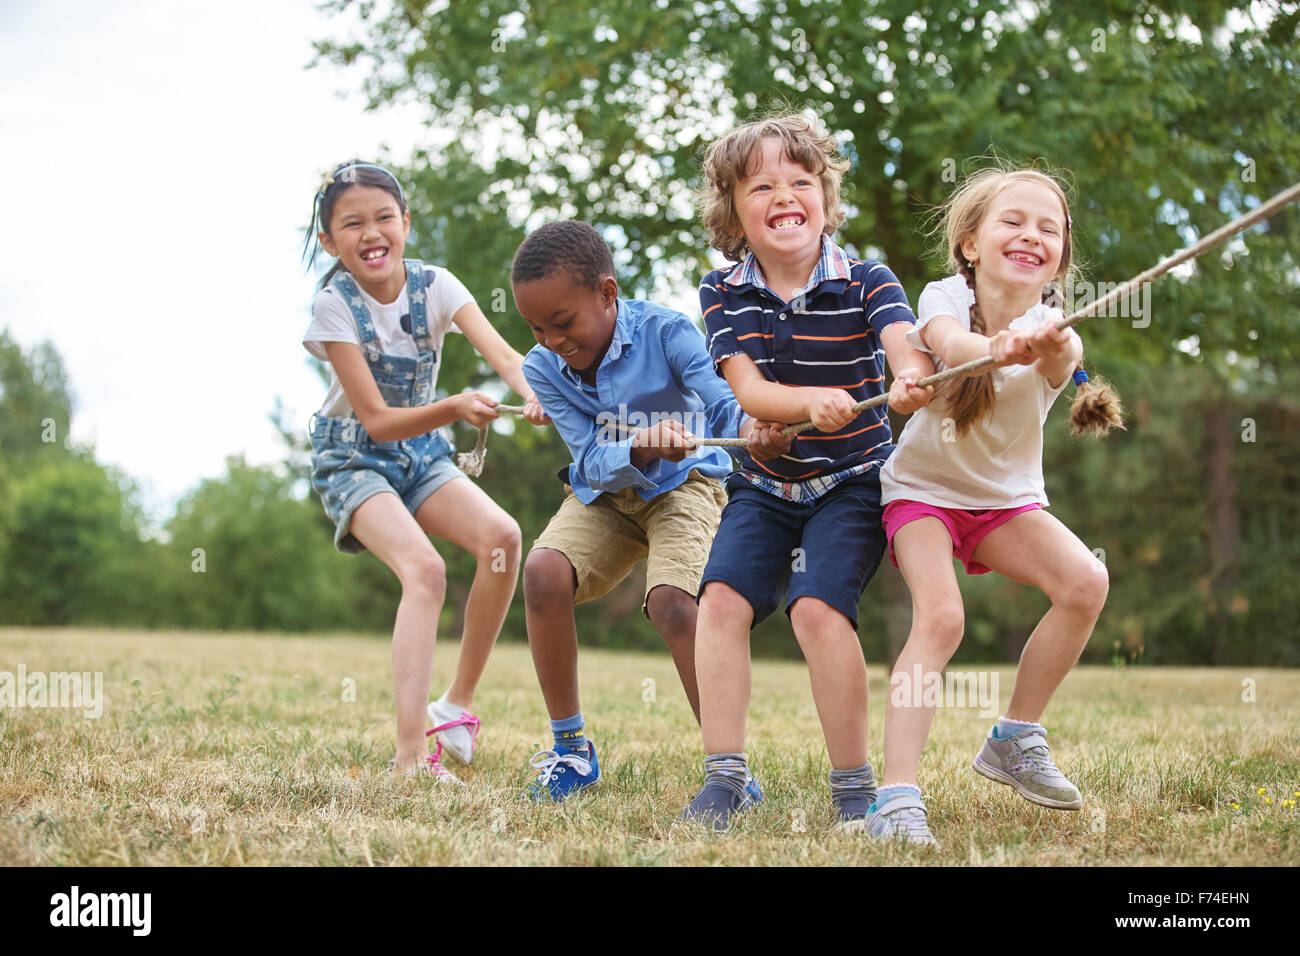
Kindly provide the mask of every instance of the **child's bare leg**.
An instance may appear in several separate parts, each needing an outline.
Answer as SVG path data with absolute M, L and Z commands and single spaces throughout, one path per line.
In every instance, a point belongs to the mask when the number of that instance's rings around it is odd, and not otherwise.
M 695 655 L 703 745 L 707 754 L 744 752 L 745 725 L 751 690 L 750 627 L 753 617 L 753 609 L 747 600 L 731 587 L 719 581 L 710 581 L 704 588 L 699 607 L 696 632 Z
M 1107 569 L 1070 530 L 1050 514 L 1040 510 L 1022 513 L 988 534 L 975 551 L 972 558 L 1010 579 L 1039 588 L 1045 592 L 1053 604 L 1033 632 L 1021 655 L 1014 691 L 1005 716 L 1015 720 L 1039 722 L 1054 692 L 1079 658 L 1104 605 L 1108 590 Z
M 524 563 L 523 581 L 528 639 L 536 671 L 550 718 L 554 720 L 562 720 L 580 712 L 577 667 L 577 644 L 574 606 L 577 584 L 574 568 L 562 552 L 546 548 L 537 548 L 530 552 Z
M 447 701 L 466 710 L 472 710 L 474 693 L 499 634 L 515 590 L 520 564 L 521 536 L 518 524 L 473 482 L 456 479 L 442 486 L 421 505 L 416 514 L 417 522 L 429 533 L 458 545 L 474 555 L 478 564 L 464 612 L 464 628 L 455 678 L 446 693 Z
M 932 725 L 935 709 L 924 705 L 923 684 L 917 687 L 917 678 L 941 672 L 962 640 L 965 616 L 952 561 L 953 549 L 951 536 L 940 519 L 928 517 L 912 521 L 900 528 L 894 538 L 895 554 L 912 598 L 912 623 L 907 642 L 896 662 L 887 695 L 884 740 L 884 782 L 916 784 L 919 759 Z M 895 694 L 902 695 L 901 704 L 895 704 Z
M 804 596 L 795 601 L 790 613 L 791 624 L 808 664 L 814 700 L 822 726 L 832 767 L 836 769 L 854 769 L 867 763 L 867 675 L 864 657 L 854 629 L 848 618 L 820 599 Z
M 646 604 L 648 618 L 666 642 L 693 712 L 698 722 L 700 718 L 699 690 L 697 685 L 695 651 L 698 609 L 692 596 L 673 585 L 657 585 L 648 595 Z
M 445 564 L 396 494 L 380 493 L 366 500 L 354 513 L 349 531 L 396 574 L 403 588 L 395 619 L 392 650 L 398 739 L 395 765 L 402 772 L 418 766 L 427 751 L 425 736 L 426 707 L 432 675 L 437 620 L 445 597 Z

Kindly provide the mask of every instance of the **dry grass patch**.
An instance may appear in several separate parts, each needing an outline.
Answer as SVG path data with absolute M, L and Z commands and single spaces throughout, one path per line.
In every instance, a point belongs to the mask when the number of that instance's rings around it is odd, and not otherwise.
M 531 753 L 549 744 L 546 717 L 526 647 L 510 643 L 497 648 L 476 704 L 486 726 L 474 767 L 462 772 L 467 789 L 385 776 L 394 736 L 389 644 L 380 638 L 0 629 L 0 672 L 103 671 L 103 715 L 91 720 L 74 708 L 0 708 L 0 862 L 31 865 L 549 865 L 889 865 L 1282 865 L 1300 863 L 1300 808 L 1287 803 L 1300 788 L 1300 672 L 1290 670 L 1132 669 L 1080 668 L 1069 677 L 1047 715 L 1056 759 L 1086 794 L 1082 813 L 1041 810 L 968 768 L 990 723 L 973 708 L 940 710 L 922 765 L 922 779 L 940 852 L 885 845 L 832 831 L 825 750 L 802 664 L 756 662 L 749 753 L 769 799 L 722 836 L 671 825 L 701 783 L 699 734 L 667 656 L 582 651 L 584 710 L 602 762 L 602 785 L 558 807 L 519 802 Z M 886 673 L 871 666 L 872 760 L 879 761 Z M 457 647 L 446 641 L 439 648 L 435 688 L 445 687 Z M 1005 704 L 1015 670 L 997 667 Z M 1255 702 L 1242 701 L 1245 678 L 1255 680 Z

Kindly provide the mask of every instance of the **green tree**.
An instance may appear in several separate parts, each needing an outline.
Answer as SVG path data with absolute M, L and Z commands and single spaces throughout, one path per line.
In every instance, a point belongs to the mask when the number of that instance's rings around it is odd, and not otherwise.
M 16 475 L 36 462 L 66 455 L 73 401 L 67 375 L 61 358 L 50 343 L 43 343 L 26 353 L 6 330 L 0 330 L 0 451 L 0 487 L 8 474 Z
M 467 277 L 480 298 L 505 285 L 505 269 L 525 224 L 574 215 L 607 227 L 627 289 L 645 292 L 665 281 L 691 288 L 708 263 L 691 205 L 701 146 L 739 117 L 777 103 L 812 109 L 839 135 L 853 163 L 845 190 L 854 208 L 842 238 L 859 250 L 885 257 L 913 293 L 932 275 L 917 214 L 943 199 L 960 174 L 962 161 L 995 148 L 1010 157 L 1076 166 L 1076 237 L 1097 278 L 1117 282 L 1300 176 L 1300 139 L 1293 105 L 1300 94 L 1296 10 L 1273 7 L 1266 23 L 1256 23 L 1247 7 L 1217 1 L 1078 4 L 992 0 L 832 2 L 828 0 L 584 5 L 496 0 L 452 6 L 337 0 L 326 9 L 356 11 L 365 25 L 363 39 L 317 44 L 322 57 L 373 66 L 365 88 L 372 105 L 413 100 L 427 105 L 432 123 L 456 130 L 451 146 L 417 152 L 410 165 L 416 219 L 433 255 Z M 1246 248 L 1204 261 L 1196 284 L 1169 282 L 1158 289 L 1155 328 L 1140 336 L 1117 321 L 1088 334 L 1146 362 L 1195 334 L 1204 353 L 1289 358 L 1295 341 L 1283 317 L 1300 302 L 1293 276 L 1292 215 L 1255 229 Z M 1245 288 L 1260 304 L 1247 323 L 1209 320 Z
M 125 585 L 143 556 L 136 511 L 125 481 L 84 456 L 79 455 L 38 463 L 6 486 L 5 514 L 0 541 L 0 621 L 25 624 L 122 623 L 140 620 L 140 591 Z
M 1299 13 L 1294 6 L 1197 0 L 1080 4 L 975 0 L 841 2 L 777 0 L 570 4 L 497 0 L 455 6 L 337 0 L 326 9 L 355 11 L 363 24 L 359 38 L 318 43 L 321 58 L 370 66 L 364 89 L 372 106 L 413 100 L 426 106 L 432 123 L 455 130 L 450 146 L 419 150 L 408 165 L 415 222 L 430 255 L 458 272 L 483 303 L 507 286 L 507 264 L 525 229 L 549 218 L 578 217 L 597 223 L 611 240 L 625 292 L 690 291 L 708 263 L 692 204 L 702 146 L 738 118 L 778 105 L 812 110 L 836 133 L 853 164 L 844 187 L 851 214 L 840 238 L 852 248 L 888 262 L 914 298 L 939 267 L 928 261 L 923 215 L 950 192 L 973 158 L 995 151 L 1015 161 L 1073 167 L 1074 238 L 1089 281 L 1118 283 L 1300 177 Z M 1246 460 L 1225 407 L 1242 401 L 1243 381 L 1277 382 L 1300 344 L 1293 321 L 1299 302 L 1292 209 L 1154 287 L 1148 310 L 1085 324 L 1089 366 L 1115 379 L 1132 405 L 1150 407 L 1142 423 L 1102 451 L 1090 445 L 1049 445 L 1048 473 L 1071 485 L 1085 480 L 1105 509 L 1072 512 L 1082 533 L 1150 538 L 1178 562 L 1143 565 L 1111 591 L 1130 617 L 1146 613 L 1162 635 L 1208 660 L 1225 660 L 1242 617 L 1240 588 L 1265 586 L 1242 556 L 1241 536 L 1269 526 L 1241 490 L 1270 495 L 1244 464 L 1262 457 L 1283 462 L 1295 449 L 1284 441 Z M 1041 608 L 1010 585 L 973 590 L 972 645 L 1014 651 Z M 862 632 L 869 645 L 897 647 L 899 614 L 884 614 L 874 593 L 896 606 L 907 599 L 885 573 L 864 602 Z M 443 382 L 454 388 L 486 377 L 485 367 L 449 354 Z M 510 305 L 500 316 L 502 332 L 520 348 L 530 344 Z M 1153 612 L 1129 586 L 1168 598 Z M 1108 490 L 1107 481 L 1142 483 L 1131 497 Z M 1129 461 L 1134 477 L 1117 479 L 1108 459 Z M 1283 414 L 1256 392 L 1253 401 L 1267 419 Z M 1171 404 L 1157 386 L 1192 390 Z M 1013 624 L 1002 624 L 1011 603 L 1026 608 Z M 521 499 L 504 488 L 503 506 L 521 507 Z M 1149 495 L 1181 504 L 1152 510 Z
M 278 467 L 250 466 L 239 457 L 229 459 L 225 476 L 204 480 L 180 502 L 168 526 L 170 577 L 186 625 L 221 629 L 344 630 L 356 627 L 365 617 L 353 574 L 356 565 L 349 566 L 332 549 L 329 526 L 316 500 L 296 496 L 295 477 Z

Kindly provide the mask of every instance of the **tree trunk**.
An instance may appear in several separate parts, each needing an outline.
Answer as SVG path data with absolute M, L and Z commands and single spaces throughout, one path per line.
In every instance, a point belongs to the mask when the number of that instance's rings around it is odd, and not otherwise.
M 1229 629 L 1231 594 L 1237 583 L 1236 551 L 1240 533 L 1240 519 L 1237 482 L 1232 468 L 1233 450 L 1238 437 L 1230 408 L 1225 400 L 1215 402 L 1205 414 L 1206 446 L 1208 533 L 1211 585 L 1211 606 L 1209 618 L 1211 642 L 1210 665 L 1220 665 Z

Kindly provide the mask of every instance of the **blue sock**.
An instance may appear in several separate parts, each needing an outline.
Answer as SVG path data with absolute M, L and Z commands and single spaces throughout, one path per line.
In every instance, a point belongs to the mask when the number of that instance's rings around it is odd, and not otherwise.
M 1041 724 L 1030 722 L 1016 721 L 1000 716 L 994 731 L 994 737 L 999 740 L 1005 740 L 1022 730 L 1026 728 L 1034 728 L 1045 733 L 1046 729 Z
M 878 791 L 878 802 L 882 804 L 892 795 L 896 792 L 910 792 L 919 798 L 921 795 L 921 791 L 919 787 L 912 784 L 898 783 L 881 786 Z
M 586 753 L 588 749 L 588 742 L 584 735 L 585 726 L 582 713 L 580 712 L 572 717 L 550 721 L 551 728 L 556 746 L 564 748 L 569 751 L 575 751 Z
M 880 807 L 884 806 L 895 793 L 909 793 L 921 799 L 922 794 L 919 786 L 905 783 L 892 783 L 880 787 L 875 802 L 869 807 L 869 812 L 876 812 Z

